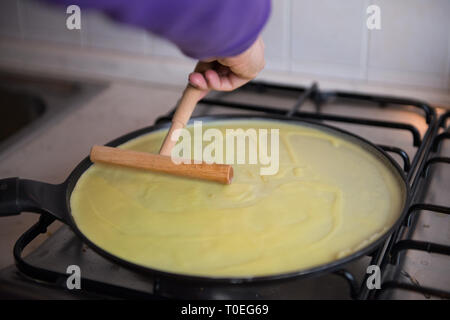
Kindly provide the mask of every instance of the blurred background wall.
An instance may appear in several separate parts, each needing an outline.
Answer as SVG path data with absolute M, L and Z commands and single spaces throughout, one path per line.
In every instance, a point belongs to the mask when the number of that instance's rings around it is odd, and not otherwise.
M 259 78 L 285 83 L 308 84 L 315 80 L 323 87 L 414 96 L 438 105 L 450 107 L 450 0 L 273 0 L 273 10 L 270 20 L 263 33 L 265 41 L 268 65 Z M 81 10 L 81 30 L 67 30 L 66 24 L 67 15 L 64 8 L 50 6 L 39 1 L 27 0 L 1 0 L 0 5 L 0 68 L 27 70 L 86 77 L 148 81 L 164 84 L 184 84 L 195 62 L 181 55 L 173 45 L 144 31 L 114 23 L 99 13 Z M 372 4 L 378 5 L 381 10 L 381 30 L 368 30 L 366 8 Z

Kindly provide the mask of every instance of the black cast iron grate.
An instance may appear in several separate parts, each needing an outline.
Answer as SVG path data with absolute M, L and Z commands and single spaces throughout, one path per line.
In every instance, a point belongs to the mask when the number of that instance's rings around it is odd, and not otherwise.
M 209 107 L 218 107 L 230 110 L 243 110 L 253 113 L 280 115 L 314 121 L 327 121 L 406 131 L 412 135 L 412 145 L 417 148 L 414 156 L 411 161 L 407 152 L 396 146 L 378 145 L 388 153 L 394 153 L 401 157 L 404 171 L 411 188 L 413 200 L 403 223 L 380 247 L 371 254 L 371 264 L 380 266 L 382 273 L 388 264 L 395 264 L 399 254 L 407 250 L 421 250 L 450 256 L 450 246 L 442 244 L 404 239 L 400 239 L 406 230 L 411 224 L 413 213 L 420 210 L 426 210 L 450 215 L 450 208 L 427 203 L 415 202 L 419 194 L 424 193 L 424 181 L 431 179 L 429 173 L 430 167 L 437 163 L 450 164 L 450 158 L 434 156 L 443 141 L 450 138 L 450 127 L 446 127 L 447 121 L 450 117 L 450 112 L 445 113 L 438 120 L 435 109 L 423 102 L 411 99 L 337 91 L 321 91 L 316 83 L 309 87 L 291 86 L 252 81 L 238 91 L 249 91 L 264 94 L 272 90 L 299 95 L 294 105 L 289 109 L 226 101 L 220 97 L 203 99 L 199 104 Z M 408 109 L 412 107 L 419 110 L 428 125 L 422 138 L 417 127 L 408 123 L 322 113 L 321 108 L 324 104 L 337 99 L 342 99 L 363 103 L 369 102 L 384 107 L 394 106 Z M 22 257 L 22 250 L 41 233 L 45 233 L 48 227 L 55 219 L 46 215 L 42 215 L 38 222 L 23 234 L 16 243 L 14 249 L 14 255 L 18 269 L 27 276 L 37 281 L 43 281 L 61 288 L 68 275 L 44 269 L 28 264 Z M 370 299 L 377 298 L 382 292 L 393 289 L 407 290 L 444 298 L 450 298 L 450 292 L 432 288 L 391 281 L 383 282 L 381 290 L 369 290 L 366 285 L 367 275 L 362 282 L 358 282 L 353 274 L 344 268 L 333 272 L 337 276 L 341 277 L 348 282 L 350 297 L 354 299 Z M 85 290 L 119 297 L 164 298 L 155 294 L 150 294 L 89 279 L 82 279 L 82 285 Z M 315 107 L 315 112 L 299 111 L 306 101 L 311 101 Z M 176 109 L 172 109 L 168 114 L 157 119 L 156 123 L 170 121 Z M 445 132 L 439 133 L 440 128 Z
M 448 215 L 450 215 L 450 207 L 420 202 L 419 194 L 425 190 L 420 190 L 420 186 L 427 183 L 430 178 L 430 172 L 432 165 L 439 164 L 450 165 L 450 157 L 440 157 L 436 155 L 438 153 L 443 141 L 450 138 L 450 126 L 445 126 L 450 117 L 450 111 L 448 111 L 441 115 L 432 129 L 433 130 L 432 137 L 422 160 L 418 166 L 417 174 L 412 185 L 415 198 L 418 202 L 413 202 L 408 211 L 404 221 L 404 226 L 407 227 L 413 225 L 414 217 L 418 217 L 416 213 L 424 214 L 433 212 Z M 387 254 L 380 260 L 380 267 L 385 268 L 387 264 L 396 264 L 401 253 L 410 250 L 418 250 L 443 255 L 450 256 L 450 246 L 444 244 L 414 240 L 406 238 L 401 240 L 397 237 L 392 240 L 389 245 Z M 419 285 L 416 283 L 412 284 L 395 281 L 387 281 L 382 285 L 382 289 L 373 293 L 371 297 L 379 297 L 381 293 L 394 289 L 399 290 L 406 290 L 416 292 L 422 294 L 427 297 L 432 296 L 446 299 L 450 299 L 450 292 L 430 287 Z M 439 130 L 444 131 L 439 134 Z

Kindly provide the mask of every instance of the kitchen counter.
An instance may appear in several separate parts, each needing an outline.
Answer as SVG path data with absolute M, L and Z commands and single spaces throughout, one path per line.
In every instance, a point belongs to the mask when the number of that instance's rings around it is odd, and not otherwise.
M 150 85 L 128 82 L 113 82 L 98 94 L 82 105 L 72 109 L 54 121 L 47 123 L 41 128 L 0 153 L 0 178 L 17 177 L 37 180 L 50 183 L 62 183 L 73 169 L 89 152 L 91 146 L 95 144 L 103 144 L 126 133 L 152 124 L 157 117 L 165 113 L 176 104 L 182 92 L 183 87 Z M 14 263 L 12 251 L 15 242 L 23 232 L 36 222 L 39 216 L 31 213 L 24 213 L 20 215 L 1 218 L 0 227 L 0 269 Z M 31 250 L 40 244 L 36 242 L 29 245 Z M 60 224 L 54 223 L 50 232 L 54 231 Z

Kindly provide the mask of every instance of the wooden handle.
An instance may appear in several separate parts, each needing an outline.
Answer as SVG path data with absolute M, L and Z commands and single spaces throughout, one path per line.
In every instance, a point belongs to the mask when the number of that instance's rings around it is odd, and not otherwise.
M 167 135 L 166 136 L 160 150 L 159 155 L 170 156 L 173 148 L 177 144 L 178 137 L 173 136 L 174 131 L 185 127 L 191 116 L 196 105 L 201 98 L 203 93 L 203 91 L 188 85 L 184 91 L 174 115 L 172 119 L 172 123 Z
M 230 184 L 233 177 L 233 169 L 231 165 L 217 164 L 208 164 L 204 163 L 196 164 L 175 164 L 170 157 L 159 155 L 115 148 L 102 146 L 95 146 L 91 149 L 90 158 L 93 163 L 101 163 L 117 165 L 134 168 L 166 173 L 174 175 L 213 181 L 225 184 Z

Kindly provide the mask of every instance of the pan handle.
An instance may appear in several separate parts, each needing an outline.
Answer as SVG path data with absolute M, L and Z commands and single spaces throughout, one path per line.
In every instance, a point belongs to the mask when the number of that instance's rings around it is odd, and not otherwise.
M 68 221 L 65 218 L 67 210 L 65 203 L 64 190 L 64 185 L 55 185 L 31 180 L 27 180 L 16 178 L 9 178 L 5 179 L 0 179 L 0 217 L 5 216 L 17 215 L 23 212 L 47 213 L 64 222 Z

